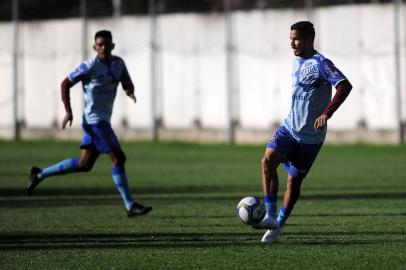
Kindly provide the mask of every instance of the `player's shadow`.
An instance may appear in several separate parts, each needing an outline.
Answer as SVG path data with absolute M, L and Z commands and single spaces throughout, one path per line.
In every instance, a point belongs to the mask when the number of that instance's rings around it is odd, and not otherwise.
M 118 249 L 122 248 L 141 249 L 161 249 L 184 248 L 211 247 L 226 247 L 257 246 L 262 244 L 258 241 L 263 232 L 254 232 L 232 233 L 127 233 L 83 234 L 6 234 L 0 235 L 0 250 L 25 250 L 68 249 Z M 285 233 L 283 240 L 278 244 L 287 245 L 369 245 L 374 243 L 381 242 L 378 238 L 382 235 L 382 231 L 366 231 L 362 232 L 318 232 Z M 405 231 L 394 231 L 390 232 L 385 232 L 386 235 L 393 236 L 405 235 Z M 399 243 L 405 241 L 402 239 L 385 239 L 384 243 Z

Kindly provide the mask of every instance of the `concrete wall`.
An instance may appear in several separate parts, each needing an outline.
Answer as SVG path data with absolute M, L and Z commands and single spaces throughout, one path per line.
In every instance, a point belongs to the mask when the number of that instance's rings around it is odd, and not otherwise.
M 316 27 L 316 49 L 332 60 L 349 79 L 355 88 L 350 96 L 329 122 L 329 141 L 372 140 L 389 142 L 396 141 L 397 124 L 396 113 L 393 7 L 389 5 L 358 5 L 321 8 L 315 10 L 313 20 Z M 212 140 L 222 140 L 226 138 L 227 118 L 227 91 L 224 17 L 220 14 L 203 15 L 191 14 L 175 14 L 159 16 L 159 41 L 160 79 L 158 93 L 158 110 L 163 122 L 162 136 L 169 139 Z M 235 68 L 238 78 L 237 107 L 238 125 L 237 140 L 243 142 L 262 142 L 271 136 L 274 128 L 288 114 L 291 92 L 291 66 L 293 55 L 290 48 L 289 32 L 291 23 L 307 19 L 304 10 L 267 10 L 233 13 L 237 62 Z M 23 136 L 58 137 L 62 134 L 56 129 L 65 114 L 60 98 L 60 83 L 81 61 L 81 23 L 79 19 L 51 21 L 25 22 L 20 24 L 19 69 L 19 115 L 25 124 Z M 117 19 L 109 18 L 89 21 L 89 57 L 94 57 L 91 48 L 94 32 L 100 29 L 112 29 L 116 48 L 114 53 L 124 58 L 135 85 L 138 103 L 134 105 L 122 92 L 117 95 L 112 122 L 113 126 L 127 138 L 147 137 L 152 122 L 151 108 L 150 55 L 150 22 L 148 17 L 124 17 Z M 0 32 L 0 137 L 9 137 L 12 133 L 13 120 L 12 87 L 12 24 L 1 23 Z M 82 108 L 81 85 L 77 84 L 70 93 L 74 115 L 73 131 L 65 132 L 63 136 L 79 136 Z M 401 29 L 402 103 L 406 107 L 405 80 L 405 42 L 406 8 L 403 4 Z M 406 120 L 406 109 L 402 110 L 402 117 Z

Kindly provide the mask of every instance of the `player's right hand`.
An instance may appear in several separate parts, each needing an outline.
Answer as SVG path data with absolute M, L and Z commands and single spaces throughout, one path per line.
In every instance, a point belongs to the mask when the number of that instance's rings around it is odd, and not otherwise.
M 64 130 L 69 122 L 69 126 L 71 126 L 73 119 L 73 115 L 71 114 L 66 114 L 63 120 L 62 125 L 62 130 L 63 128 Z

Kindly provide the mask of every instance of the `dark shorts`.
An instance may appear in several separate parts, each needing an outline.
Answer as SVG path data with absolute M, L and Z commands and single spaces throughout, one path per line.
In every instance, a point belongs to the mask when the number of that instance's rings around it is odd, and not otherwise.
M 84 135 L 83 135 L 80 148 L 83 149 L 94 149 L 102 153 L 106 153 L 117 150 L 121 149 L 116 135 L 111 127 L 110 123 L 104 122 L 100 122 L 96 124 L 83 124 L 82 127 L 84 131 Z
M 323 143 L 315 144 L 308 144 L 302 143 L 295 139 L 286 128 L 280 127 L 276 132 L 273 138 L 267 143 L 267 148 L 272 148 L 279 152 L 279 153 L 284 154 L 287 158 L 286 162 L 284 163 L 284 167 L 288 174 L 295 177 L 300 176 L 304 178 L 309 171 L 319 152 Z

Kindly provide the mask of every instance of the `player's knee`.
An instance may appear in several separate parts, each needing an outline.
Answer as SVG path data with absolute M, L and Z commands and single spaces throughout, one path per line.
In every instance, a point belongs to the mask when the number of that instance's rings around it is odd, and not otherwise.
M 79 171 L 86 172 L 92 171 L 91 170 L 93 166 L 93 163 L 89 163 L 88 161 L 82 161 L 80 160 L 78 164 L 79 166 Z
M 261 161 L 261 165 L 264 170 L 267 169 L 267 163 L 268 161 L 266 157 L 263 157 Z
M 263 157 L 261 161 L 261 165 L 262 169 L 263 172 L 268 173 L 270 170 L 271 172 L 271 169 L 269 165 L 269 159 L 267 157 Z
M 122 152 L 116 155 L 116 161 L 114 165 L 116 166 L 123 167 L 125 164 L 127 159 L 125 154 Z
M 261 163 L 263 171 L 276 171 L 278 164 L 275 160 L 271 157 L 264 156 L 261 161 Z

